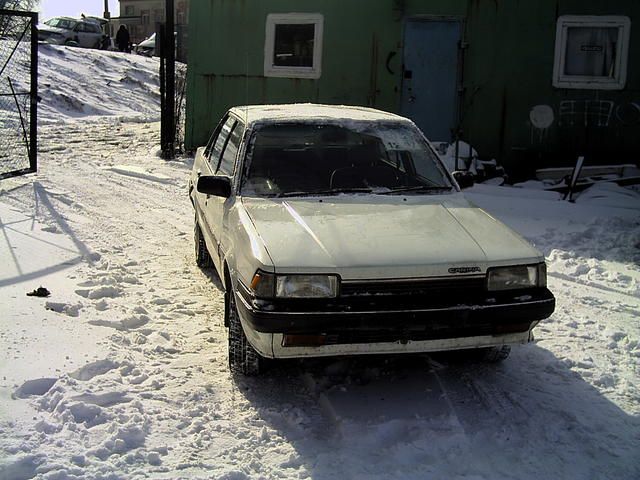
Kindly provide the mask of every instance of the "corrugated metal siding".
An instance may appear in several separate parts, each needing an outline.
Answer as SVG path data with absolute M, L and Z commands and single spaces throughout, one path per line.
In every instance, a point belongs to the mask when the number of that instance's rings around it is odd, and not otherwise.
M 536 0 L 330 0 L 209 0 L 192 3 L 190 23 L 190 51 L 187 108 L 187 146 L 191 148 L 205 143 L 211 129 L 228 107 L 239 104 L 305 101 L 368 105 L 395 112 L 399 111 L 402 81 L 403 25 L 406 18 L 418 15 L 450 15 L 464 17 L 467 48 L 465 52 L 462 112 L 462 138 L 471 142 L 483 156 L 498 158 L 515 170 L 532 170 L 552 162 L 571 161 L 579 150 L 587 149 L 593 154 L 609 152 L 599 160 L 634 161 L 640 157 L 640 125 L 625 125 L 617 119 L 617 111 L 634 102 L 640 104 L 640 66 L 635 59 L 640 58 L 640 22 L 640 3 L 636 0 Z M 626 88 L 622 91 L 572 90 L 552 88 L 552 77 L 557 16 L 565 14 L 624 15 L 631 17 L 632 27 Z M 321 79 L 263 78 L 265 27 L 267 13 L 318 12 L 324 14 L 324 41 Z M 614 109 L 606 126 L 589 127 L 560 121 L 561 103 L 568 100 L 582 102 L 611 101 Z M 547 105 L 553 109 L 556 120 L 545 132 L 535 129 L 529 120 L 530 110 L 537 105 Z

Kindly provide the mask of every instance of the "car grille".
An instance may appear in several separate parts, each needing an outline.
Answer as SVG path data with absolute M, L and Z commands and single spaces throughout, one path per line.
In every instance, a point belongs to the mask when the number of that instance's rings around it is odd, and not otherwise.
M 474 297 L 486 291 L 484 277 L 479 277 L 459 278 L 446 278 L 419 280 L 348 282 L 342 283 L 340 297 L 401 296 L 428 296 L 432 298 L 445 297 L 455 297 L 459 299 Z
M 495 303 L 498 299 L 500 292 L 487 292 L 484 276 L 403 280 L 371 281 L 346 281 L 341 284 L 339 297 L 332 299 L 275 299 L 268 302 L 272 311 L 291 312 L 369 312 L 406 311 L 430 309 L 437 309 L 484 304 L 488 302 Z

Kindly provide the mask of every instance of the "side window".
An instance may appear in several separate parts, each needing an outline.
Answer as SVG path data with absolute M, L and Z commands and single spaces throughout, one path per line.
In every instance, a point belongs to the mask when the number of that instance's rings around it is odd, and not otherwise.
M 97 26 L 89 23 L 85 23 L 84 25 L 83 23 L 81 28 L 83 28 L 85 32 L 92 33 L 98 33 Z
M 237 122 L 231 132 L 219 166 L 217 174 L 220 174 L 228 176 L 232 176 L 234 171 L 236 157 L 239 149 L 244 127 L 240 122 Z
M 587 16 L 565 15 L 558 18 L 556 32 L 556 42 L 553 77 L 553 86 L 557 88 L 596 89 L 623 89 L 626 81 L 631 21 L 626 16 Z
M 208 157 L 208 161 L 213 172 L 215 172 L 217 169 L 221 155 L 228 137 L 236 121 L 232 118 L 228 117 L 219 130 L 218 134 L 214 136 L 213 141 L 206 153 Z
M 210 154 L 214 144 L 221 129 L 225 122 L 226 122 L 227 118 L 224 118 L 215 128 L 212 133 L 208 141 L 207 142 L 205 149 L 204 154 L 205 157 L 209 157 Z

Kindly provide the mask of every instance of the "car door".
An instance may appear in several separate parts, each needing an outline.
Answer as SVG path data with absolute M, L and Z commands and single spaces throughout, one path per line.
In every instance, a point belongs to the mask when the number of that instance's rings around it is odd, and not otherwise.
M 96 47 L 99 42 L 101 35 L 97 33 L 98 27 L 86 22 L 81 22 L 77 24 L 77 25 L 75 30 L 78 38 L 78 42 L 81 47 L 90 48 Z
M 199 223 L 209 251 L 217 267 L 219 262 L 218 254 L 221 237 L 218 226 L 221 220 L 221 207 L 225 199 L 201 193 L 194 189 L 194 204 Z M 223 119 L 214 132 L 205 149 L 197 154 L 195 168 L 195 177 L 192 181 L 196 184 L 199 177 L 205 175 L 215 175 L 218 170 L 230 134 L 237 121 L 230 115 Z
M 83 47 L 87 47 L 88 41 L 88 33 L 86 32 L 85 23 L 79 22 L 74 29 L 75 36 L 74 40 L 78 43 L 79 46 Z
M 209 222 L 211 233 L 217 248 L 218 262 L 224 258 L 224 252 L 229 251 L 231 238 L 226 222 L 228 211 L 235 201 L 235 196 L 233 187 L 235 184 L 238 159 L 238 154 L 244 130 L 244 126 L 242 122 L 230 116 L 229 121 L 222 127 L 221 135 L 225 135 L 228 130 L 221 155 L 215 173 L 216 176 L 222 176 L 227 178 L 231 181 L 232 187 L 232 195 L 228 198 L 211 196 L 205 202 L 205 215 Z

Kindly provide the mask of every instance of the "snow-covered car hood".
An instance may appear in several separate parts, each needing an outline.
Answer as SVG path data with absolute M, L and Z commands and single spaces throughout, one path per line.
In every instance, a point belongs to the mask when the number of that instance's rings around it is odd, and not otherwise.
M 368 278 L 398 278 L 452 275 L 451 268 L 473 267 L 465 272 L 485 272 L 488 266 L 538 262 L 543 260 L 543 256 L 522 238 L 506 226 L 466 200 L 462 194 L 417 196 L 343 195 L 337 197 L 282 199 L 243 198 L 242 202 L 275 265 L 276 272 L 337 272 L 345 279 Z

